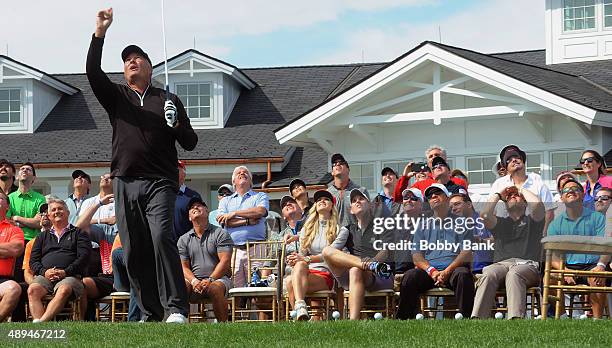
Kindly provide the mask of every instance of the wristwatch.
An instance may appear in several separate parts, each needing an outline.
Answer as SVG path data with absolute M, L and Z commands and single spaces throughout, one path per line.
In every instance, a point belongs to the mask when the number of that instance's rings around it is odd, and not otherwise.
M 310 264 L 311 262 L 311 258 L 310 256 L 306 256 L 305 255 L 304 260 L 307 264 Z
M 212 277 L 209 277 L 208 279 L 210 284 L 211 283 L 212 283 L 216 281 L 216 279 Z

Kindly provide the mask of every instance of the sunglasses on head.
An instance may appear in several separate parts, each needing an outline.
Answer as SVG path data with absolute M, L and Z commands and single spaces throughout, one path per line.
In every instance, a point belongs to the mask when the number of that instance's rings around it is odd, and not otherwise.
M 596 160 L 595 157 L 587 157 L 589 158 L 582 159 L 578 162 L 582 165 L 586 163 L 591 163 Z
M 594 201 L 598 202 L 599 201 L 607 201 L 611 199 L 612 198 L 608 195 L 601 195 L 603 196 L 599 196 L 595 197 Z
M 563 188 L 561 192 L 562 194 L 566 194 L 572 192 L 580 192 L 583 190 L 580 187 L 576 186 L 570 186 L 572 187 Z

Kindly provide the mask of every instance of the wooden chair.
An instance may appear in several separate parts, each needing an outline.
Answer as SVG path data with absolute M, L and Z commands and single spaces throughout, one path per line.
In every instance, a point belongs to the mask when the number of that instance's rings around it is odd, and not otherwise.
M 438 313 L 456 313 L 460 311 L 455 307 L 451 309 L 445 307 L 445 305 L 439 300 L 446 298 L 454 298 L 455 295 L 453 290 L 447 288 L 441 287 L 437 287 L 429 290 L 421 294 L 420 299 L 421 309 L 421 313 L 427 318 L 431 318 L 435 319 Z M 433 304 L 428 301 L 431 299 Z
M 381 313 L 384 318 L 391 318 L 393 315 L 395 307 L 395 291 L 392 289 L 382 289 L 384 290 L 372 291 L 366 291 L 364 297 L 364 303 L 360 312 L 362 317 L 366 316 L 367 317 L 376 313 Z M 349 306 L 349 299 L 350 291 L 344 291 L 343 297 L 344 299 L 344 310 L 343 317 L 347 318 L 350 309 Z
M 80 297 L 72 299 L 70 299 L 67 301 L 64 307 L 54 318 L 54 320 L 67 320 L 80 321 Z M 48 294 L 50 295 L 45 295 L 42 299 L 43 306 L 45 310 L 49 302 L 53 299 L 53 294 Z M 27 302 L 25 306 L 26 314 L 26 318 L 31 320 L 33 319 L 29 311 L 29 307 Z
M 323 320 L 328 320 L 333 307 L 332 305 L 336 303 L 336 299 L 337 293 L 335 290 L 322 290 L 313 293 L 307 294 L 305 300 L 308 306 L 308 312 L 311 317 L 317 317 Z M 288 296 L 285 293 L 285 320 L 291 320 L 289 313 L 290 313 L 290 304 Z
M 129 309 L 130 296 L 130 292 L 114 292 L 109 295 L 97 300 L 96 313 L 96 317 L 97 321 L 108 320 L 112 322 L 123 322 L 127 321 Z M 99 304 L 103 304 L 107 305 L 107 310 L 101 309 Z
M 541 302 L 541 292 L 540 287 L 531 287 L 526 290 L 526 295 L 527 299 L 526 304 L 526 313 L 531 313 L 531 317 L 533 318 L 537 316 L 540 308 Z M 496 294 L 496 303 L 495 308 L 491 308 L 493 312 L 507 312 L 507 298 L 505 289 L 499 289 Z
M 258 268 L 263 271 L 268 270 L 276 274 L 277 278 L 275 286 L 271 287 L 243 287 L 233 288 L 229 290 L 229 298 L 231 302 L 231 318 L 232 322 L 245 321 L 269 321 L 273 322 L 280 319 L 282 312 L 283 300 L 283 287 L 284 269 L 285 249 L 283 241 L 255 241 L 257 242 L 246 242 L 247 266 L 248 274 L 247 281 L 250 285 L 252 274 L 253 266 L 258 264 Z M 235 251 L 232 257 L 232 269 L 236 268 Z M 271 316 L 271 319 L 265 319 L 258 317 L 261 315 Z M 256 316 L 255 320 L 250 316 Z

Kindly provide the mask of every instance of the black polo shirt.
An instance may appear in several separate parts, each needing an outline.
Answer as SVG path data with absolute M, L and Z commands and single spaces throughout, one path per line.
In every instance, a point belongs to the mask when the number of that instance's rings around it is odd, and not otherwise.
M 524 215 L 515 222 L 511 217 L 501 217 L 497 216 L 497 223 L 495 227 L 490 230 L 494 238 L 494 262 L 497 262 L 512 258 L 518 258 L 540 262 L 541 256 L 541 242 L 545 220 L 535 221 L 529 216 Z

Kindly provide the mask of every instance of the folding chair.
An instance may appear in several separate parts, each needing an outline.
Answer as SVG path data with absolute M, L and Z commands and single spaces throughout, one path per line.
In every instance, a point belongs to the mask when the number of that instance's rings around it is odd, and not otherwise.
M 282 292 L 284 273 L 285 249 L 283 241 L 254 241 L 256 242 L 246 242 L 247 266 L 248 273 L 247 280 L 249 285 L 251 283 L 253 266 L 257 265 L 260 270 L 270 270 L 278 277 L 275 286 L 271 287 L 243 287 L 233 288 L 229 290 L 229 298 L 231 301 L 231 319 L 233 322 L 242 321 L 269 321 L 273 322 L 279 320 L 281 316 L 283 303 L 282 298 L 283 290 Z M 258 319 L 259 314 L 271 315 L 272 319 Z M 232 269 L 235 269 L 236 256 L 234 251 L 232 258 Z M 271 305 L 262 301 L 265 299 L 271 299 Z M 256 317 L 254 320 L 252 316 Z
M 364 303 L 360 312 L 361 316 L 372 316 L 376 313 L 381 313 L 386 318 L 391 318 L 395 305 L 395 291 L 392 289 L 383 289 L 385 290 L 371 291 L 366 291 L 364 295 Z M 350 290 L 348 291 L 344 291 L 344 317 L 348 317 L 349 309 L 349 301 Z
M 531 287 L 526 290 L 526 295 L 527 299 L 526 304 L 526 314 L 530 312 L 532 318 L 536 317 L 539 313 L 541 300 L 541 294 L 540 287 Z M 499 289 L 496 293 L 496 300 L 495 308 L 492 308 L 492 311 L 497 312 L 507 312 L 507 295 L 505 289 Z
M 305 300 L 308 306 L 308 310 L 310 317 L 318 317 L 324 320 L 329 320 L 329 315 L 333 309 L 332 304 L 333 302 L 335 304 L 337 294 L 336 290 L 331 290 L 323 290 L 312 293 L 306 294 Z M 289 314 L 290 312 L 290 303 L 287 294 L 285 294 L 285 319 L 288 320 L 292 319 Z
M 64 307 L 54 318 L 54 320 L 58 320 L 58 319 L 78 321 L 80 320 L 80 297 L 78 297 L 67 301 Z M 53 294 L 48 294 L 50 295 L 45 295 L 42 299 L 43 306 L 45 310 L 49 302 L 53 299 Z M 26 312 L 26 318 L 33 319 L 29 311 L 29 307 L 27 302 L 25 306 Z

